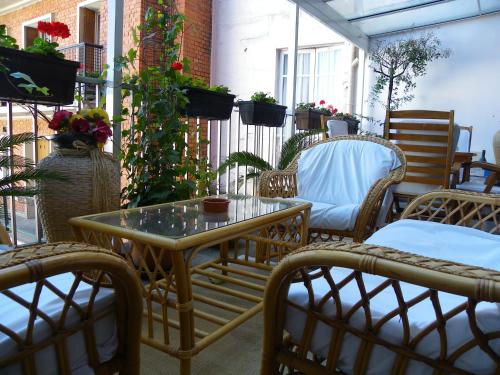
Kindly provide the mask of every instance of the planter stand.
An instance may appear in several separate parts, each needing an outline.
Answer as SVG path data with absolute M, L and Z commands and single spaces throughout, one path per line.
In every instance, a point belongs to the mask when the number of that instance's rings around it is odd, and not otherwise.
M 9 69 L 9 72 L 0 72 L 0 100 L 47 105 L 64 105 L 73 103 L 74 98 L 76 74 L 80 64 L 79 62 L 69 61 L 8 48 L 0 47 L 0 55 L 2 59 L 1 63 Z M 33 90 L 31 94 L 23 88 L 18 87 L 18 84 L 27 83 L 23 80 L 13 78 L 8 74 L 20 72 L 29 76 L 40 87 L 47 87 L 50 95 L 46 96 Z
M 242 122 L 246 125 L 252 125 L 272 127 L 281 127 L 283 126 L 286 113 L 286 106 L 249 101 L 240 101 L 238 104 Z

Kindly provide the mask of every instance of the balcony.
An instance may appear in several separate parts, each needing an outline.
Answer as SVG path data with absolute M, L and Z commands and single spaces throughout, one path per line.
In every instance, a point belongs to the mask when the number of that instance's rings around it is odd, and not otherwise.
M 85 77 L 98 78 L 103 70 L 104 62 L 104 47 L 100 45 L 85 43 L 76 44 L 60 48 L 59 51 L 62 52 L 67 60 L 77 61 L 81 63 L 78 74 Z

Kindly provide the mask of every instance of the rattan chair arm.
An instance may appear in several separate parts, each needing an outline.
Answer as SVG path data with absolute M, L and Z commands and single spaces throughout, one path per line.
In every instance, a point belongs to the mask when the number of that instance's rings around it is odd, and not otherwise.
M 451 189 L 444 189 L 442 190 L 437 190 L 426 193 L 417 197 L 411 201 L 401 215 L 401 219 L 422 219 L 420 213 L 427 207 L 438 201 L 443 201 L 439 204 L 442 210 L 447 206 L 453 209 L 457 202 L 464 202 L 476 204 L 478 208 L 481 205 L 487 205 L 497 210 L 500 206 L 500 196 L 497 194 L 493 194 L 481 193 Z M 461 212 L 454 212 L 455 215 Z M 470 215 L 470 211 L 466 213 Z
M 270 198 L 279 197 L 288 198 L 297 196 L 296 174 L 289 171 L 264 171 L 259 178 L 259 195 L 263 197 L 268 197 Z
M 406 162 L 401 166 L 394 170 L 386 177 L 377 181 L 370 189 L 362 203 L 355 226 L 353 240 L 356 242 L 362 242 L 374 232 L 379 211 L 381 207 L 387 191 L 390 186 L 401 182 L 404 177 L 406 168 Z
M 118 351 L 112 366 L 121 373 L 132 374 L 139 374 L 140 359 L 139 361 L 142 308 L 142 295 L 140 284 L 133 271 L 121 257 L 107 250 L 94 246 L 81 243 L 50 243 L 16 249 L 0 253 L 0 292 L 24 284 L 39 281 L 55 275 L 71 272 L 90 272 L 101 271 L 106 273 L 109 277 L 113 288 L 116 307 L 116 322 L 119 340 Z
M 8 233 L 3 225 L 0 225 L 0 244 L 5 245 L 12 246 L 12 243 L 10 237 Z

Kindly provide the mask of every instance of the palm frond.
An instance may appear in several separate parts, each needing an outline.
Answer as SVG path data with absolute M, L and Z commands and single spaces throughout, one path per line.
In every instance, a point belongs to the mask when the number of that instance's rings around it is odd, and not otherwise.
M 322 129 L 317 129 L 302 133 L 297 133 L 292 136 L 283 144 L 281 152 L 280 159 L 278 165 L 278 169 L 281 170 L 285 169 L 291 162 L 299 152 L 310 144 L 311 138 L 312 136 L 317 135 L 325 131 Z
M 247 182 L 255 178 L 259 178 L 262 172 L 261 171 L 257 171 L 254 169 L 249 169 L 246 174 L 247 175 L 240 175 L 238 178 L 238 191 L 245 182 L 245 176 Z
M 22 133 L 18 134 L 10 135 L 0 137 L 0 152 L 5 152 L 11 147 L 15 147 L 23 144 L 29 142 L 33 142 L 38 138 L 32 133 Z
M 268 170 L 272 170 L 273 168 L 269 163 L 260 157 L 252 153 L 245 151 L 231 153 L 219 167 L 217 171 L 221 174 L 225 173 L 227 168 L 232 168 L 236 166 L 237 163 L 240 166 L 244 166 L 251 167 L 257 170 L 261 171 Z
M 35 166 L 33 160 L 17 155 L 12 155 L 0 154 L 0 168 L 34 168 Z
M 39 189 L 36 187 L 27 187 L 16 186 L 12 187 L 0 188 L 0 197 L 15 196 L 33 197 L 39 193 Z
M 0 196 L 3 189 L 6 188 L 10 188 L 14 185 L 18 183 L 26 183 L 48 179 L 59 180 L 65 180 L 66 177 L 57 172 L 47 170 L 43 169 L 32 169 L 26 168 L 23 170 L 19 171 L 1 178 L 0 179 Z

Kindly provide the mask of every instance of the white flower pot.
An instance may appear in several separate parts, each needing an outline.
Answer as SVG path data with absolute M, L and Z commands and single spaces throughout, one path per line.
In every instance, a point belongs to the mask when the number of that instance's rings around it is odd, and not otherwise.
M 331 119 L 333 120 L 328 120 L 327 124 L 329 136 L 331 137 L 339 135 L 347 135 L 348 133 L 348 123 L 345 121 L 339 120 L 335 120 Z

